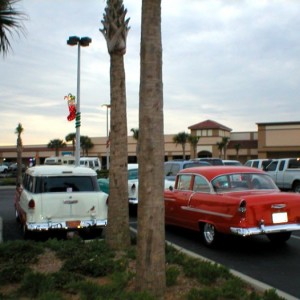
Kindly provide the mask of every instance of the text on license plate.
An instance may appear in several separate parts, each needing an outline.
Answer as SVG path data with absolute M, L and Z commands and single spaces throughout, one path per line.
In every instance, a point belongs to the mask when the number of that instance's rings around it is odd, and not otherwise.
M 273 223 L 284 223 L 288 222 L 288 219 L 287 212 L 282 212 L 278 213 L 273 213 L 272 216 Z

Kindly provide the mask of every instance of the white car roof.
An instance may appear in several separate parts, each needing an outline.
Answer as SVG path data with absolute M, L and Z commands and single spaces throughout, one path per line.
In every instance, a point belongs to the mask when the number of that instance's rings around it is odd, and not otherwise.
M 33 176 L 54 175 L 86 175 L 95 176 L 97 173 L 93 170 L 91 168 L 81 167 L 76 167 L 73 165 L 38 165 L 40 166 L 36 166 L 26 169 L 26 173 L 30 174 Z

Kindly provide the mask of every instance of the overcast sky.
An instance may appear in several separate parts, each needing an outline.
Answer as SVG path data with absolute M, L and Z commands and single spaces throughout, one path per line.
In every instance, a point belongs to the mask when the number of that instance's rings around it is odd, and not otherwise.
M 267 122 L 300 121 L 299 105 L 300 101 L 300 0 L 162 0 L 163 83 L 164 87 L 164 134 L 176 134 L 183 131 L 189 132 L 188 127 L 197 123 L 210 119 L 229 127 L 235 132 L 257 130 L 256 123 Z M 81 134 L 93 137 L 106 136 L 106 111 L 101 105 L 110 102 L 109 57 L 104 37 L 100 32 L 106 0 L 21 0 L 15 8 L 28 14 L 29 20 L 24 22 L 27 32 L 25 37 L 15 35 L 10 39 L 14 50 L 5 57 L 0 57 L 0 78 L 1 82 L 0 99 L 1 106 L 0 113 L 1 120 L 0 145 L 15 145 L 16 141 L 15 129 L 20 122 L 24 128 L 23 145 L 44 144 L 55 138 L 64 139 L 67 134 L 75 131 L 75 123 L 67 121 L 68 107 L 64 96 L 70 93 L 76 95 L 77 73 L 77 47 L 70 47 L 66 43 L 69 36 L 88 36 L 93 39 L 89 47 L 81 49 L 81 107 L 82 119 Z M 125 61 L 127 104 L 128 136 L 131 128 L 138 128 L 139 94 L 141 0 L 124 0 L 124 5 L 128 11 L 126 16 L 130 18 Z

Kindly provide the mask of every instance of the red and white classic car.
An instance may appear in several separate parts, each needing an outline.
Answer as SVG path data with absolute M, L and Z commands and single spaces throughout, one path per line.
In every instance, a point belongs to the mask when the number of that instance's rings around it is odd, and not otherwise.
M 165 211 L 165 223 L 201 232 L 204 244 L 211 247 L 216 245 L 220 239 L 221 234 L 233 234 L 245 237 L 255 235 L 267 235 L 270 241 L 279 243 L 287 241 L 290 237 L 292 232 L 300 230 L 300 195 L 296 193 L 284 193 L 279 190 L 269 175 L 263 171 L 255 168 L 234 166 L 216 166 L 212 167 L 196 167 L 182 170 L 177 175 L 174 187 L 164 191 Z

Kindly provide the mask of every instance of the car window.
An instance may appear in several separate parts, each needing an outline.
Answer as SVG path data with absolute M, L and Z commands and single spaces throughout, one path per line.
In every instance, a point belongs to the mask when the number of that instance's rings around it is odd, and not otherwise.
M 278 163 L 278 161 L 275 161 L 271 162 L 268 166 L 266 170 L 269 171 L 275 171 Z
M 259 164 L 259 161 L 253 161 L 253 163 L 252 167 L 258 168 Z
M 56 192 L 85 192 L 98 190 L 98 186 L 96 182 L 96 177 L 88 176 L 63 176 L 59 177 L 45 177 L 43 178 L 42 187 L 42 192 L 51 192 L 49 193 Z
M 210 192 L 210 187 L 207 181 L 201 176 L 196 175 L 194 181 L 193 191 L 198 192 Z
M 188 175 L 184 174 L 185 175 L 180 175 L 178 176 L 177 189 L 180 190 L 189 190 L 190 188 L 191 178 L 192 180 L 192 175 Z
M 253 163 L 251 161 L 247 161 L 245 164 L 245 166 L 247 166 L 251 167 L 251 163 Z

